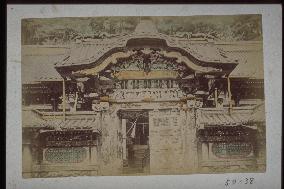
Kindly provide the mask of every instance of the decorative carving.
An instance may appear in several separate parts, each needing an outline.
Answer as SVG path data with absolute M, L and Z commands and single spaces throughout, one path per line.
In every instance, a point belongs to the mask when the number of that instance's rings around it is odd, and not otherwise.
M 109 110 L 109 103 L 107 102 L 99 102 L 101 103 L 96 103 L 92 104 L 92 109 L 95 111 L 104 111 Z
M 119 111 L 119 113 L 118 113 L 121 119 L 127 119 L 132 120 L 138 117 L 142 117 L 147 118 L 149 117 L 148 113 L 150 112 L 146 111 L 142 111 L 138 110 L 140 111 Z
M 46 160 L 47 161 L 51 163 L 78 163 L 83 162 L 87 155 L 87 152 L 85 148 L 77 147 L 71 147 L 69 148 L 49 148 L 45 151 L 44 156 Z
M 109 97 L 113 100 L 117 102 L 124 102 L 143 101 L 177 101 L 181 98 L 185 96 L 184 92 L 177 88 L 172 88 L 168 89 L 120 89 L 114 90 L 114 93 Z
M 187 104 L 188 108 L 199 108 L 203 106 L 203 101 L 199 99 L 195 99 L 191 100 L 187 100 Z
M 253 149 L 252 144 L 248 143 L 240 142 L 232 142 L 230 143 L 213 143 L 212 150 L 213 154 L 220 158 L 231 158 L 229 159 L 236 158 L 242 158 L 246 157 L 251 153 Z
M 70 146 L 76 147 L 89 146 L 93 146 L 97 145 L 97 141 L 98 137 L 96 133 L 92 133 L 94 132 L 92 130 L 82 131 L 71 130 L 69 131 L 53 131 L 42 133 L 40 139 L 41 137 L 41 142 L 42 146 L 47 147 L 72 147 Z
M 254 135 L 256 134 L 254 130 L 244 128 L 240 127 L 229 127 L 219 128 L 214 127 L 210 128 L 207 128 L 199 130 L 198 133 L 199 140 L 205 142 L 235 142 L 254 141 L 256 136 Z
M 188 68 L 183 64 L 178 64 L 175 62 L 175 58 L 168 58 L 161 54 L 160 51 L 149 49 L 143 49 L 141 50 L 135 50 L 133 54 L 126 58 L 122 58 L 118 61 L 119 63 L 112 66 L 111 65 L 111 70 L 117 72 L 125 70 L 129 71 L 130 70 L 142 70 L 147 73 L 148 73 L 152 70 L 173 70 L 177 71 L 182 72 L 186 71 Z

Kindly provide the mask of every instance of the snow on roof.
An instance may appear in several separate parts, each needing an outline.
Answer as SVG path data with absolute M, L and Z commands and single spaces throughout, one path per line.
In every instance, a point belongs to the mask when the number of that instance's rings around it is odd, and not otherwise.
M 142 34 L 135 34 L 129 35 L 117 38 L 106 39 L 102 39 L 94 41 L 87 43 L 74 44 L 71 48 L 67 56 L 69 57 L 66 60 L 57 62 L 55 66 L 59 67 L 77 65 L 88 64 L 96 62 L 100 58 L 106 53 L 112 49 L 116 47 L 121 48 L 126 47 L 127 41 L 131 39 L 148 38 L 158 39 L 162 39 L 166 41 L 168 46 L 173 47 L 180 48 L 188 52 L 192 56 L 198 60 L 203 62 L 218 63 L 236 63 L 238 62 L 234 59 L 226 57 L 214 44 L 208 43 L 199 43 L 197 44 L 186 42 L 183 40 L 161 34 L 154 34 L 150 35 Z
M 96 43 L 89 43 L 75 44 L 69 49 L 65 49 L 65 54 L 57 53 L 47 53 L 43 55 L 38 53 L 23 55 L 22 62 L 22 83 L 26 83 L 43 80 L 48 81 L 57 80 L 61 80 L 61 77 L 54 67 L 57 66 L 65 66 L 85 64 L 89 64 L 95 61 L 102 56 L 108 51 L 112 49 L 114 45 L 108 40 L 105 39 L 101 40 L 97 40 Z M 262 48 L 258 48 L 263 43 L 251 45 L 251 49 L 243 48 L 248 46 L 247 42 L 245 43 L 239 43 L 239 45 L 230 44 L 222 45 L 224 44 L 202 43 L 186 43 L 184 39 L 179 41 L 171 41 L 171 43 L 176 43 L 181 47 L 189 52 L 197 58 L 211 62 L 221 63 L 233 61 L 238 58 L 238 65 L 232 72 L 230 75 L 231 78 L 240 78 L 244 77 L 249 78 L 264 79 L 263 68 L 263 59 Z M 120 46 L 126 45 L 126 39 L 121 38 L 117 40 L 117 43 L 124 43 Z M 46 49 L 52 48 L 55 51 L 62 51 L 61 49 L 52 47 L 46 47 Z
M 158 32 L 157 28 L 151 20 L 143 19 L 137 26 L 134 32 L 126 35 L 122 35 L 105 39 L 96 39 L 88 42 L 84 42 L 77 44 L 73 44 L 68 54 L 68 58 L 63 61 L 56 62 L 56 67 L 69 66 L 87 64 L 94 63 L 106 53 L 112 49 L 116 47 L 126 47 L 128 41 L 132 39 L 139 39 L 148 38 L 165 40 L 168 46 L 171 47 L 181 48 L 197 59 L 204 62 L 221 63 L 237 63 L 236 60 L 231 59 L 226 57 L 220 50 L 213 45 L 209 43 L 205 43 L 193 44 L 186 40 L 164 34 Z
M 34 55 L 24 55 L 22 62 L 23 62 L 22 71 L 23 76 L 22 79 L 23 83 L 37 80 L 38 79 L 48 80 L 61 79 L 61 77 L 55 69 L 54 67 L 61 67 L 77 65 L 85 65 L 95 63 L 107 53 L 116 47 L 121 48 L 126 47 L 128 41 L 132 39 L 140 39 L 147 38 L 164 40 L 168 46 L 182 49 L 201 62 L 224 64 L 229 63 L 238 63 L 238 65 L 229 76 L 234 77 L 246 77 L 263 79 L 263 60 L 262 43 L 258 43 L 242 42 L 237 44 L 231 43 L 215 44 L 217 43 L 201 42 L 198 43 L 160 33 L 158 33 L 157 29 L 151 20 L 142 20 L 137 26 L 134 32 L 126 35 L 122 35 L 105 39 L 94 39 L 89 42 L 82 42 L 78 44 L 73 44 L 64 49 L 64 53 L 49 53 L 41 54 L 35 51 Z M 58 51 L 62 51 L 62 49 L 57 49 Z
M 27 46 L 23 46 L 22 55 L 21 67 L 22 71 L 22 83 L 24 84 L 33 83 L 39 81 L 55 81 L 62 80 L 62 78 L 58 72 L 56 70 L 54 66 L 54 63 L 58 61 L 62 61 L 66 55 L 65 54 L 65 50 L 67 49 L 60 47 L 49 47 Z
M 239 63 L 235 69 L 231 72 L 230 77 L 233 78 L 238 78 L 242 77 L 254 79 L 264 79 L 264 68 L 263 53 L 262 42 L 241 42 L 237 43 L 234 43 L 223 45 L 224 44 L 216 45 L 220 48 L 225 52 L 227 56 L 234 58 L 239 60 Z
M 37 113 L 30 109 L 23 109 L 22 112 L 22 123 L 23 127 L 42 127 L 45 122 L 46 121 L 42 119 Z
M 54 67 L 54 62 L 55 62 L 59 59 L 64 57 L 62 56 L 24 56 L 22 60 L 22 83 L 25 84 L 32 83 L 38 81 L 57 81 L 62 80 L 62 78 L 59 73 L 58 73 Z

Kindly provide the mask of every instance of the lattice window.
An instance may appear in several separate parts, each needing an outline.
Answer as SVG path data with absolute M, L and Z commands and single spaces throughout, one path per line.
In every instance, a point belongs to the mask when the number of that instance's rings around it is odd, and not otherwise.
M 78 163 L 83 162 L 87 155 L 87 152 L 85 148 L 77 147 L 71 147 L 69 148 L 49 148 L 45 151 L 44 155 L 46 160 L 47 161 L 51 163 Z
M 253 149 L 252 145 L 250 143 L 238 142 L 233 142 L 231 143 L 214 143 L 212 147 L 212 151 L 217 157 L 222 158 L 241 158 L 246 157 L 250 155 Z

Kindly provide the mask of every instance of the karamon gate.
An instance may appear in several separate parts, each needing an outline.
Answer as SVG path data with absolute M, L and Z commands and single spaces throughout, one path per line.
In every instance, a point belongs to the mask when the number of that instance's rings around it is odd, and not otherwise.
M 176 174 L 206 172 L 216 172 L 224 170 L 257 169 L 258 164 L 262 165 L 261 160 L 258 155 L 263 153 L 258 146 L 256 138 L 261 138 L 255 126 L 256 122 L 249 118 L 253 113 L 253 108 L 233 107 L 230 74 L 238 64 L 237 60 L 229 58 L 210 43 L 202 44 L 191 44 L 163 34 L 158 33 L 153 23 L 148 20 L 142 20 L 133 34 L 110 39 L 103 39 L 96 43 L 83 43 L 72 46 L 64 59 L 55 64 L 55 69 L 62 77 L 62 95 L 61 102 L 58 106 L 60 112 L 51 116 L 47 113 L 42 113 L 47 126 L 30 132 L 35 133 L 33 139 L 37 145 L 33 147 L 25 148 L 24 153 L 31 154 L 39 160 L 37 166 L 32 168 L 38 175 L 32 176 L 49 175 L 50 166 L 65 166 L 66 172 L 85 175 L 156 174 Z M 68 169 L 68 165 L 75 166 L 78 173 Z M 62 171 L 62 175 L 68 174 Z
M 198 156 L 196 131 L 199 126 L 198 112 L 203 102 L 214 90 L 217 85 L 222 89 L 226 89 L 226 82 L 219 83 L 220 78 L 227 76 L 238 63 L 217 63 L 203 62 L 195 58 L 182 48 L 168 46 L 166 40 L 158 38 L 130 38 L 124 47 L 115 47 L 106 53 L 94 63 L 64 67 L 57 67 L 57 69 L 64 77 L 79 81 L 83 78 L 85 82 L 81 82 L 84 87 L 97 95 L 97 105 L 93 103 L 92 108 L 101 113 L 102 147 L 101 146 L 102 158 L 107 157 L 106 167 L 100 169 L 107 174 L 116 164 L 118 172 L 121 168 L 121 160 L 124 166 L 123 172 L 127 173 L 147 171 L 152 174 L 170 174 L 195 172 L 198 167 Z M 117 133 L 120 137 L 117 141 L 113 141 Z M 119 157 L 112 155 L 113 150 Z

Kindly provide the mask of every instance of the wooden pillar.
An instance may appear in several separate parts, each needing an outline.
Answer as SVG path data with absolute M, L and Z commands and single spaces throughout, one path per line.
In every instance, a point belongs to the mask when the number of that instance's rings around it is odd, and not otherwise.
M 75 95 L 75 99 L 73 111 L 76 112 L 77 110 L 78 94 L 78 92 L 76 92 Z
M 65 122 L 66 118 L 66 96 L 65 92 L 66 94 L 65 87 L 65 80 L 63 77 L 63 95 L 62 93 L 63 97 L 62 101 L 63 111 L 63 119 Z
M 217 88 L 215 88 L 214 91 L 214 96 L 215 106 L 217 109 L 218 103 L 218 99 Z
M 227 76 L 227 85 L 228 91 L 229 105 L 229 113 L 231 113 L 232 108 L 231 95 L 232 97 L 231 92 L 231 88 L 229 76 Z

